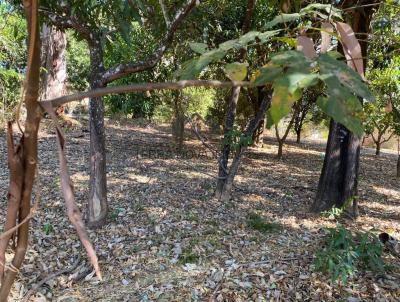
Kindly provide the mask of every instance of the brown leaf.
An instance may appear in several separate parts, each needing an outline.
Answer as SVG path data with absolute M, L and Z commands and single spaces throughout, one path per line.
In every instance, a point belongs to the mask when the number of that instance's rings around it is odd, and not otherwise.
M 361 47 L 359 43 L 351 26 L 345 23 L 340 22 L 336 22 L 336 28 L 338 33 L 341 38 L 341 42 L 343 46 L 344 53 L 347 60 L 348 65 L 356 71 L 363 77 L 364 73 L 364 69 L 362 56 Z
M 330 23 L 324 22 L 321 25 L 321 40 L 322 38 L 321 45 L 321 53 L 326 53 L 331 45 L 331 37 L 332 37 L 330 33 L 334 32 L 333 31 L 333 27 Z
M 299 36 L 297 39 L 297 50 L 303 52 L 305 56 L 311 59 L 316 57 L 317 56 L 316 52 L 314 48 L 314 44 L 312 39 L 308 37 L 304 36 Z

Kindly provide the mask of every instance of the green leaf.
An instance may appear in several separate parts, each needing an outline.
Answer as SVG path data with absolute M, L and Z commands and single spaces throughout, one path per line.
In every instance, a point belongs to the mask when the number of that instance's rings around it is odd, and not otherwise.
M 278 37 L 274 38 L 274 40 L 282 42 L 288 44 L 290 47 L 295 48 L 296 48 L 297 44 L 297 40 L 295 38 L 283 37 Z
M 374 101 L 375 99 L 368 87 L 363 81 L 359 74 L 353 70 L 344 63 L 340 61 L 336 60 L 327 54 L 321 54 L 318 59 L 318 61 L 320 68 L 321 79 L 325 80 L 334 77 L 338 79 L 340 83 L 346 87 L 351 91 L 361 97 L 365 99 L 370 101 Z M 337 89 L 341 90 L 340 85 Z
M 247 71 L 248 63 L 242 63 L 234 62 L 236 63 L 227 64 L 225 67 L 225 72 L 228 77 L 231 81 L 241 81 L 245 79 L 247 75 Z
M 192 42 L 193 43 L 189 43 L 189 47 L 195 52 L 199 54 L 203 54 L 207 51 L 208 47 L 208 45 L 204 43 L 200 43 Z
M 271 62 L 274 64 L 284 66 L 295 66 L 300 69 L 307 68 L 311 67 L 311 60 L 307 59 L 303 53 L 299 51 L 291 50 L 283 52 L 282 52 L 275 55 L 271 57 Z
M 301 89 L 294 89 L 295 85 L 289 87 L 288 84 L 291 81 L 286 77 L 282 77 L 274 82 L 273 86 L 274 90 L 272 98 L 270 110 L 271 122 L 276 124 L 284 117 L 289 113 L 295 101 L 301 98 L 302 93 Z
M 275 80 L 277 77 L 283 73 L 283 68 L 277 65 L 268 64 L 260 69 L 258 73 L 258 74 L 254 80 L 255 85 L 260 85 L 269 83 Z
M 178 70 L 176 74 L 180 79 L 185 80 L 192 79 L 199 75 L 201 71 L 211 63 L 217 61 L 221 59 L 226 55 L 225 51 L 218 49 L 213 50 L 203 54 L 199 57 L 188 61 L 183 64 L 181 70 Z
M 330 15 L 338 18 L 342 20 L 342 16 L 341 11 L 330 4 L 313 3 L 300 10 L 300 15 L 312 14 L 316 13 L 325 19 L 327 18 L 327 16 L 317 11 L 319 10 L 332 14 Z
M 317 101 L 317 105 L 327 114 L 332 117 L 336 121 L 344 125 L 348 129 L 360 137 L 362 136 L 364 131 L 362 123 L 360 117 L 357 115 L 361 115 L 362 111 L 362 107 L 360 102 L 358 98 L 354 96 L 350 96 L 349 98 L 345 100 L 339 97 L 339 95 L 330 95 L 327 97 L 319 97 Z
M 265 24 L 264 28 L 267 29 L 269 29 L 278 24 L 285 23 L 297 20 L 301 18 L 301 14 L 297 13 L 292 13 L 294 14 L 282 14 L 277 16 L 271 21 Z

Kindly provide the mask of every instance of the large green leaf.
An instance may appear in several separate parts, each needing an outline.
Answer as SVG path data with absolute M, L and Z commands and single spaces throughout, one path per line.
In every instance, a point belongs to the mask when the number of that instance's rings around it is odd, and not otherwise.
M 208 45 L 204 43 L 200 43 L 192 42 L 193 43 L 189 43 L 189 47 L 195 52 L 199 54 L 203 54 L 207 51 L 208 47 Z
M 184 63 L 181 69 L 177 71 L 176 75 L 183 80 L 193 79 L 199 75 L 203 69 L 213 62 L 217 61 L 221 59 L 226 55 L 225 51 L 219 49 L 215 49 L 205 53 L 200 56 L 200 57 L 192 59 Z
M 236 63 L 227 64 L 225 67 L 225 72 L 229 79 L 233 81 L 242 81 L 246 78 L 247 74 L 247 68 L 249 64 L 248 63 L 244 63 L 234 62 Z
M 353 70 L 344 63 L 340 61 L 336 60 L 327 54 L 321 54 L 318 59 L 320 70 L 321 79 L 325 81 L 325 79 L 330 79 L 335 76 L 343 86 L 347 87 L 351 91 L 361 97 L 367 100 L 372 101 L 374 100 L 374 96 L 363 81 L 359 74 Z M 339 83 L 337 88 L 339 90 L 343 88 Z
M 257 73 L 254 80 L 255 85 L 261 85 L 273 82 L 278 76 L 282 75 L 283 71 L 282 67 L 278 65 L 269 64 L 267 65 L 262 67 Z
M 282 77 L 274 82 L 273 86 L 274 90 L 271 103 L 270 112 L 271 122 L 276 124 L 284 117 L 289 113 L 295 101 L 301 98 L 302 93 L 301 89 L 294 89 L 296 85 L 289 87 L 292 89 L 287 89 L 289 88 L 288 83 L 291 81 L 286 77 Z
M 278 34 L 281 30 L 273 30 L 275 31 L 259 32 L 253 31 L 248 33 L 237 39 L 231 40 L 225 42 L 220 44 L 218 48 L 207 51 L 203 53 L 198 57 L 190 60 L 184 63 L 181 69 L 176 72 L 176 76 L 177 76 L 181 79 L 192 79 L 199 75 L 202 70 L 212 63 L 222 59 L 227 53 L 229 51 L 233 49 L 240 49 L 246 47 L 248 43 L 255 42 L 259 42 L 263 43 L 267 42 L 269 38 L 274 36 Z M 191 43 L 190 46 L 194 51 L 200 53 L 204 50 L 205 44 L 199 43 Z
M 300 69 L 306 68 L 306 69 L 310 68 L 312 61 L 306 58 L 304 54 L 302 52 L 293 50 L 288 50 L 290 51 L 281 52 L 271 57 L 271 62 L 274 64 L 284 66 L 288 66 L 286 67 L 292 66 L 296 67 Z
M 294 21 L 300 19 L 302 15 L 298 13 L 295 13 L 291 14 L 282 14 L 277 16 L 272 20 L 271 21 L 266 23 L 264 27 L 265 29 L 269 29 L 275 26 L 275 25 L 289 22 Z
M 362 107 L 360 102 L 358 98 L 354 96 L 350 96 L 346 99 L 342 99 L 339 95 L 332 94 L 327 97 L 319 97 L 317 101 L 317 105 L 327 114 L 333 118 L 336 121 L 342 124 L 347 128 L 358 136 L 361 137 L 364 131 L 360 116 L 362 112 Z
M 340 19 L 342 19 L 342 15 L 340 10 L 339 9 L 334 7 L 333 5 L 329 4 L 313 3 L 300 10 L 300 14 L 304 15 L 305 14 L 311 14 L 315 13 L 322 17 L 325 19 L 329 16 L 322 14 L 318 11 L 322 11 Z

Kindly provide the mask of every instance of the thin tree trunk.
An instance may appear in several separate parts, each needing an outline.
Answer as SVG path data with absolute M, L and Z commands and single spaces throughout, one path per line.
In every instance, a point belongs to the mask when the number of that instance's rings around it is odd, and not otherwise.
M 89 227 L 94 228 L 100 227 L 104 225 L 106 221 L 108 209 L 107 198 L 106 167 L 105 131 L 104 124 L 104 104 L 101 98 L 92 98 L 89 102 L 90 141 L 90 189 L 88 205 L 87 221 Z M 90 83 L 91 89 L 102 88 L 100 76 L 104 70 L 103 63 L 103 54 L 100 45 L 100 40 L 95 40 L 94 45 L 90 45 L 91 73 Z
M 236 109 L 241 87 L 237 86 L 232 88 L 227 112 L 226 116 L 224 132 L 224 142 L 218 164 L 219 164 L 219 168 L 218 179 L 216 187 L 215 196 L 218 200 L 221 200 L 221 195 L 224 189 L 226 182 L 227 177 L 228 165 L 229 156 L 231 151 L 230 144 L 227 143 L 230 134 L 233 129 L 235 120 L 236 113 Z M 254 11 L 255 3 L 256 0 L 248 0 L 246 12 L 242 28 L 242 34 L 246 34 L 250 30 L 251 26 L 251 22 Z M 245 58 L 247 53 L 246 49 L 241 49 L 238 59 L 239 61 L 243 61 Z
M 223 202 L 230 200 L 232 190 L 233 182 L 239 168 L 242 156 L 244 152 L 247 148 L 247 146 L 239 146 L 239 148 L 236 152 L 234 157 L 226 179 L 225 185 L 223 186 L 219 200 Z M 272 93 L 267 93 L 269 94 L 265 95 L 258 111 L 256 115 L 251 122 L 244 133 L 247 136 L 252 136 L 256 130 L 257 126 L 264 117 L 266 112 L 270 106 L 272 97 Z
M 184 138 L 184 126 L 185 122 L 184 111 L 182 107 L 181 92 L 177 91 L 173 93 L 174 95 L 174 117 L 172 123 L 172 132 L 175 142 L 178 151 L 182 151 Z
M 239 97 L 240 91 L 240 87 L 233 87 L 232 90 L 227 113 L 226 118 L 224 130 L 224 142 L 221 154 L 219 161 L 219 169 L 217 185 L 215 193 L 215 198 L 220 199 L 226 180 L 228 168 L 228 163 L 229 155 L 231 150 L 231 146 L 228 140 L 231 133 L 233 129 L 235 120 L 237 106 L 237 102 Z
M 284 141 L 280 140 L 278 142 L 278 150 L 277 157 L 279 160 L 282 159 L 283 155 L 283 142 Z
M 28 27 L 28 67 L 26 72 L 24 100 L 27 114 L 24 133 L 17 148 L 14 147 L 11 130 L 9 126 L 8 139 L 11 162 L 16 154 L 18 163 L 12 168 L 17 168 L 16 173 L 18 178 L 22 178 L 22 185 L 19 192 L 13 188 L 13 182 L 17 179 L 10 179 L 10 193 L 17 193 L 17 195 L 8 195 L 9 203 L 19 203 L 19 208 L 15 209 L 18 213 L 7 213 L 7 221 L 11 216 L 15 219 L 18 214 L 18 222 L 21 222 L 29 215 L 31 206 L 31 198 L 37 163 L 37 153 L 38 131 L 41 118 L 41 109 L 38 102 L 39 92 L 40 64 L 40 45 L 38 11 L 38 4 L 37 0 L 23 1 Z M 15 278 L 24 260 L 28 244 L 29 220 L 18 228 L 17 233 L 17 240 L 14 257 L 10 266 L 2 276 L 0 292 L 0 301 L 6 301 Z M 9 238 L 2 238 L 2 245 L 4 239 L 7 246 Z M 14 226 L 17 221 L 13 221 Z M 4 261 L 2 269 L 4 269 Z
M 396 170 L 396 174 L 397 178 L 400 178 L 400 155 L 398 155 L 397 164 Z

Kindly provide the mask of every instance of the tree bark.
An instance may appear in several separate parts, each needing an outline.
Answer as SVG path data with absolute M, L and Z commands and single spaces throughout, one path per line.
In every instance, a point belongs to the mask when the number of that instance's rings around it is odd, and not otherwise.
M 90 143 L 90 189 L 87 214 L 87 221 L 88 227 L 93 228 L 101 227 L 105 224 L 108 212 L 107 197 L 106 166 L 105 132 L 104 123 L 104 104 L 101 97 L 91 98 L 89 102 Z M 103 87 L 101 80 L 101 75 L 104 71 L 102 48 L 100 46 L 100 39 L 95 39 L 91 45 L 89 45 L 90 51 L 90 58 L 91 70 L 90 81 L 91 89 L 95 89 Z
M 9 168 L 17 169 L 10 175 L 16 178 L 10 180 L 10 185 L 8 197 L 9 209 L 11 204 L 19 204 L 19 207 L 14 208 L 14 212 L 7 213 L 6 222 L 6 228 L 16 225 L 15 217 L 18 217 L 17 223 L 21 223 L 29 215 L 31 207 L 31 198 L 38 158 L 37 159 L 38 131 L 42 113 L 38 102 L 39 92 L 40 64 L 40 45 L 38 11 L 38 0 L 24 0 L 23 3 L 28 26 L 28 65 L 24 84 L 25 86 L 25 92 L 23 96 L 27 114 L 25 122 L 25 129 L 19 144 L 15 149 L 12 134 L 12 126 L 9 126 L 8 141 L 9 159 L 9 163 L 13 163 L 13 167 Z M 5 272 L 5 275 L 1 274 L 0 301 L 6 301 L 13 283 L 25 257 L 26 251 L 28 246 L 29 226 L 29 219 L 17 229 L 17 239 L 14 257 L 10 266 Z M 7 246 L 10 237 L 6 237 L 1 240 L 1 246 Z M 23 180 L 20 186 L 13 182 Z M 1 272 L 3 273 L 5 261 L 2 264 Z M 4 259 L 3 250 L 0 257 Z M 15 221 L 10 221 L 11 217 Z
M 280 140 L 278 142 L 278 150 L 277 157 L 279 160 L 282 159 L 283 155 L 283 142 L 284 141 Z
M 296 130 L 296 143 L 299 144 L 300 144 L 301 140 L 301 128 L 300 130 Z
M 66 81 L 67 77 L 66 54 L 66 36 L 64 32 L 58 30 L 54 27 L 44 24 L 42 31 L 42 67 L 44 67 L 46 71 L 42 73 L 41 98 L 43 100 L 56 98 L 66 93 Z
M 376 142 L 376 150 L 375 155 L 378 156 L 380 155 L 381 143 L 380 142 Z
M 184 132 L 185 118 L 182 103 L 181 97 L 182 95 L 180 91 L 173 92 L 174 96 L 174 117 L 172 123 L 172 132 L 175 142 L 177 149 L 179 152 L 183 150 Z
M 317 194 L 314 202 L 311 208 L 313 212 L 320 212 L 334 207 L 341 208 L 357 196 L 357 180 L 359 163 L 360 145 L 360 139 L 353 134 L 342 125 L 331 120 L 329 133 L 324 162 L 318 186 Z

